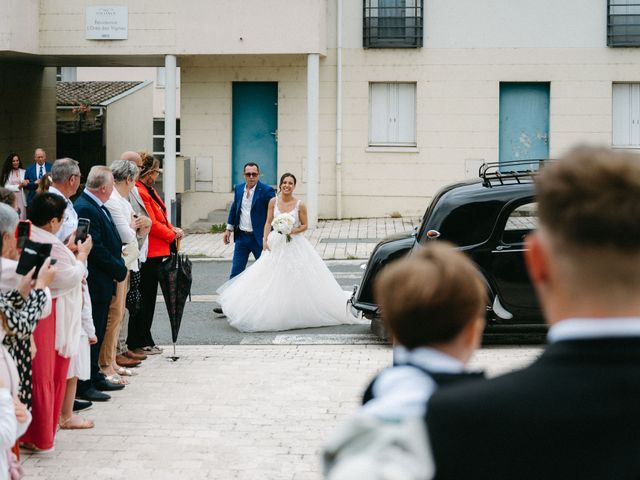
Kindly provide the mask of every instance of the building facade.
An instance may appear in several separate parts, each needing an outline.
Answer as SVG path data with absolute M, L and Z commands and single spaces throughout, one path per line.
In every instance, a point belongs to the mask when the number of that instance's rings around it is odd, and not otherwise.
M 298 193 L 308 202 L 313 218 L 358 217 L 420 214 L 440 186 L 475 174 L 480 163 L 556 157 L 578 142 L 625 148 L 640 148 L 640 49 L 640 6 L 615 0 L 524 1 L 520 0 L 276 0 L 218 1 L 132 0 L 121 2 L 127 9 L 126 39 L 87 39 L 87 8 L 97 3 L 83 0 L 30 0 L 27 14 L 20 10 L 24 2 L 9 1 L 15 15 L 9 26 L 0 19 L 0 81 L 6 86 L 8 69 L 40 65 L 165 67 L 168 55 L 175 58 L 180 69 L 180 154 L 190 159 L 190 190 L 182 194 L 182 223 L 187 226 L 212 211 L 226 208 L 245 161 L 255 161 L 262 166 L 264 182 L 275 184 L 280 174 L 291 171 L 298 176 Z M 40 26 L 34 34 L 15 26 L 15 22 Z M 45 140 L 48 113 L 44 112 L 39 123 Z

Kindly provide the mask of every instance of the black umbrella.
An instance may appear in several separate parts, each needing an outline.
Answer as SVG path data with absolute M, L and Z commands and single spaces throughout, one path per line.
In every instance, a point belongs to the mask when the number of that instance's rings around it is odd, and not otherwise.
M 186 255 L 181 255 L 172 250 L 171 254 L 164 262 L 160 264 L 158 273 L 159 283 L 164 297 L 171 327 L 173 346 L 173 357 L 169 357 L 174 361 L 178 359 L 175 352 L 175 347 L 187 298 L 190 297 L 192 281 L 192 263 Z

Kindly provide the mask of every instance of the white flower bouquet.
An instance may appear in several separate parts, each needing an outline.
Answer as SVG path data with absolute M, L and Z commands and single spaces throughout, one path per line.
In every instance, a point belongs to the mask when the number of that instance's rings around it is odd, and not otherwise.
M 294 226 L 295 220 L 291 214 L 287 213 L 282 213 L 275 217 L 271 224 L 275 231 L 281 234 L 286 235 L 286 241 L 289 242 L 291 241 L 291 232 Z

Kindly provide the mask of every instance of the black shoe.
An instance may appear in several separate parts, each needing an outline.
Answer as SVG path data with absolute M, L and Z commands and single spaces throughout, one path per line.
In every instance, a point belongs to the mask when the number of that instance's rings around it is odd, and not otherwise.
M 100 391 L 118 391 L 124 389 L 125 385 L 111 382 L 105 379 L 100 379 L 92 382 L 95 388 Z
M 76 398 L 79 399 L 88 401 L 93 402 L 104 402 L 110 400 L 110 395 L 101 392 L 97 390 L 92 385 L 90 387 L 80 392 L 76 392 Z
M 92 408 L 93 404 L 91 401 L 74 400 L 73 411 L 74 412 L 86 411 Z
M 217 314 L 223 315 L 224 313 L 221 307 L 215 307 L 214 309 L 213 307 L 213 312 Z

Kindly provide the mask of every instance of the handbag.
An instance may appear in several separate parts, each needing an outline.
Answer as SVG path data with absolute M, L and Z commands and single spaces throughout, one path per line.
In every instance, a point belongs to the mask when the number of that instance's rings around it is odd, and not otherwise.
M 126 267 L 129 268 L 134 262 L 138 260 L 140 253 L 137 241 L 134 241 L 123 245 L 122 250 L 122 257 L 124 261 Z

